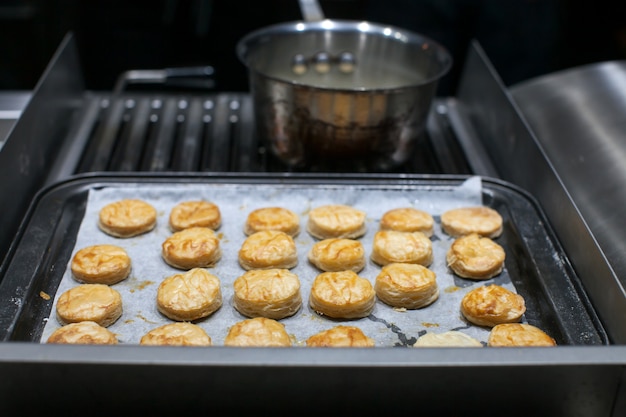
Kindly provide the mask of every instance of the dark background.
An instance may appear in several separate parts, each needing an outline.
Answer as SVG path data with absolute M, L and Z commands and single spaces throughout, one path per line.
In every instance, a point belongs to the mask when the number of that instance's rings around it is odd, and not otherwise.
M 211 64 L 216 70 L 217 91 L 247 91 L 246 71 L 235 55 L 235 43 L 248 32 L 270 24 L 302 19 L 296 0 L 0 0 L 0 89 L 32 89 L 65 34 L 71 30 L 76 36 L 87 88 L 94 90 L 110 90 L 119 74 L 128 69 L 149 69 Z M 626 58 L 626 2 L 545 0 L 320 0 L 326 18 L 364 20 L 395 25 L 429 36 L 446 46 L 453 54 L 455 65 L 442 86 L 442 94 L 453 94 L 470 38 L 478 40 L 505 83 L 509 85 L 540 75 L 589 63 Z

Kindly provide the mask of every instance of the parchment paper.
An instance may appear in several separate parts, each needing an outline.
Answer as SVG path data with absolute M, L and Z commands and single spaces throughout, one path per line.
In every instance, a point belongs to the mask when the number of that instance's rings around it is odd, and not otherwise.
M 339 324 L 357 325 L 370 337 L 376 340 L 376 346 L 412 346 L 419 336 L 429 332 L 459 330 L 485 343 L 489 330 L 471 325 L 462 318 L 459 310 L 462 297 L 472 289 L 492 282 L 514 290 L 506 270 L 496 278 L 486 281 L 473 281 L 456 277 L 447 269 L 445 257 L 452 240 L 440 230 L 440 214 L 448 209 L 482 204 L 480 177 L 472 177 L 459 186 L 445 189 L 409 186 L 258 184 L 145 184 L 134 186 L 115 186 L 90 190 L 86 210 L 72 254 L 84 247 L 99 244 L 113 244 L 123 247 L 131 257 L 132 269 L 129 278 L 113 286 L 123 297 L 123 316 L 108 328 L 117 335 L 120 343 L 137 344 L 142 336 L 150 330 L 172 321 L 159 313 L 156 307 L 157 287 L 163 279 L 180 271 L 166 264 L 161 257 L 161 244 L 172 233 L 168 225 L 169 213 L 174 206 L 182 201 L 204 199 L 219 205 L 222 216 L 222 226 L 217 230 L 223 254 L 221 260 L 208 271 L 220 278 L 224 305 L 211 316 L 195 323 L 206 330 L 215 345 L 222 345 L 229 328 L 237 322 L 246 319 L 232 307 L 233 281 L 245 272 L 238 264 L 238 251 L 246 237 L 243 228 L 247 215 L 254 209 L 272 206 L 285 207 L 300 215 L 301 232 L 295 239 L 298 250 L 299 264 L 291 271 L 297 274 L 301 282 L 303 306 L 295 316 L 281 320 L 296 346 L 303 346 L 309 336 Z M 429 212 L 436 220 L 433 238 L 434 263 L 429 268 L 436 273 L 440 293 L 438 301 L 423 309 L 402 311 L 391 307 L 378 300 L 372 314 L 366 318 L 355 320 L 333 320 L 316 314 L 308 305 L 309 292 L 314 278 L 321 272 L 307 262 L 307 253 L 316 241 L 306 231 L 307 214 L 310 209 L 325 204 L 346 204 L 367 212 L 367 233 L 361 239 L 369 261 L 359 275 L 373 283 L 381 268 L 370 260 L 372 241 L 382 215 L 388 210 L 401 207 L 413 207 Z M 140 198 L 153 205 L 158 213 L 156 229 L 146 234 L 124 239 L 109 236 L 97 228 L 98 213 L 104 205 L 125 198 Z M 72 276 L 68 266 L 57 291 L 51 315 L 44 329 L 41 341 L 45 342 L 51 333 L 61 326 L 55 316 L 57 298 L 65 291 L 80 284 Z

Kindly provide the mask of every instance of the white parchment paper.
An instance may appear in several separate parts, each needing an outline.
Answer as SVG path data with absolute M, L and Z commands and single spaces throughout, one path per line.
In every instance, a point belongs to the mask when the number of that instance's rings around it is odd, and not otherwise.
M 247 215 L 254 209 L 273 206 L 285 207 L 300 215 L 301 232 L 295 239 L 298 250 L 299 264 L 291 271 L 297 274 L 301 282 L 303 306 L 297 314 L 281 321 L 297 346 L 303 346 L 309 336 L 339 324 L 357 325 L 380 346 L 411 346 L 419 336 L 427 332 L 441 332 L 454 329 L 459 330 L 485 343 L 489 330 L 470 325 L 462 318 L 459 310 L 462 297 L 473 288 L 494 282 L 514 290 L 506 270 L 499 276 L 488 281 L 477 282 L 456 277 L 447 269 L 445 257 L 452 240 L 441 231 L 439 215 L 450 208 L 483 204 L 480 177 L 472 177 L 457 187 L 441 188 L 437 187 L 349 185 L 243 184 L 143 184 L 135 186 L 114 186 L 90 190 L 86 210 L 72 254 L 84 247 L 99 244 L 113 244 L 123 247 L 131 257 L 132 269 L 129 278 L 113 286 L 123 297 L 123 316 L 108 328 L 117 335 L 120 343 L 137 344 L 142 336 L 153 328 L 172 322 L 157 311 L 156 304 L 157 287 L 163 279 L 180 271 L 167 265 L 161 257 L 161 244 L 172 233 L 168 225 L 169 213 L 174 206 L 182 201 L 205 199 L 218 205 L 222 215 L 222 226 L 217 230 L 223 254 L 221 260 L 208 271 L 220 278 L 224 305 L 211 316 L 195 323 L 205 329 L 216 345 L 221 345 L 230 327 L 237 322 L 246 319 L 232 307 L 233 281 L 245 272 L 238 264 L 238 251 L 246 237 L 243 228 Z M 363 319 L 339 321 L 320 316 L 310 309 L 308 301 L 311 284 L 320 271 L 307 262 L 307 253 L 316 240 L 306 233 L 307 214 L 310 209 L 325 204 L 346 204 L 367 212 L 367 233 L 361 239 L 368 257 L 371 253 L 372 241 L 382 215 L 388 210 L 401 207 L 413 207 L 429 212 L 436 220 L 433 242 L 434 261 L 430 268 L 436 273 L 440 294 L 439 299 L 429 306 L 419 310 L 400 311 L 378 301 L 371 315 Z M 146 234 L 126 239 L 111 237 L 97 228 L 98 212 L 107 204 L 125 198 L 140 198 L 153 205 L 158 213 L 156 229 Z M 69 265 L 55 295 L 53 308 L 42 335 L 42 343 L 60 326 L 55 315 L 57 298 L 65 291 L 81 284 L 72 278 Z M 366 267 L 358 274 L 373 283 L 381 268 L 368 259 Z

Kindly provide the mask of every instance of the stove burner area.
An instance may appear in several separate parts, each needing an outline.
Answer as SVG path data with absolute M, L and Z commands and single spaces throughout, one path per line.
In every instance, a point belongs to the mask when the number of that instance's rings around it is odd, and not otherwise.
M 440 174 L 471 174 L 464 154 L 445 119 L 444 105 L 431 117 L 428 130 L 418 142 L 414 153 L 407 163 L 391 170 L 350 159 L 332 162 L 317 162 L 313 165 L 290 167 L 280 161 L 259 141 L 255 132 L 252 99 L 246 93 L 221 93 L 197 95 L 131 94 L 125 93 L 120 95 L 89 97 L 82 116 L 78 118 L 79 125 L 70 130 L 69 144 L 81 148 L 69 153 L 77 156 L 76 160 L 65 160 L 63 169 L 67 174 L 110 171 L 115 172 L 201 172 L 205 171 L 220 172 L 384 172 Z

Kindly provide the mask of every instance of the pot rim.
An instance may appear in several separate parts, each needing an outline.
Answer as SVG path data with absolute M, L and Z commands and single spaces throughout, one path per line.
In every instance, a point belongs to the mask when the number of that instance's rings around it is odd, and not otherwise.
M 454 60 L 448 50 L 440 43 L 424 35 L 392 25 L 388 25 L 366 21 L 326 19 L 312 22 L 302 21 L 284 22 L 263 27 L 250 32 L 237 42 L 236 51 L 238 57 L 248 70 L 274 81 L 304 88 L 310 88 L 318 91 L 341 92 L 362 92 L 366 93 L 379 92 L 388 92 L 416 88 L 436 82 L 448 73 L 452 66 Z M 421 45 L 422 49 L 430 49 L 440 58 L 441 66 L 440 71 L 418 83 L 389 88 L 344 88 L 317 86 L 283 78 L 261 71 L 250 66 L 247 57 L 249 51 L 265 38 L 273 36 L 288 36 L 304 32 L 350 32 L 355 31 L 360 33 L 391 38 L 395 41 L 408 44 Z

